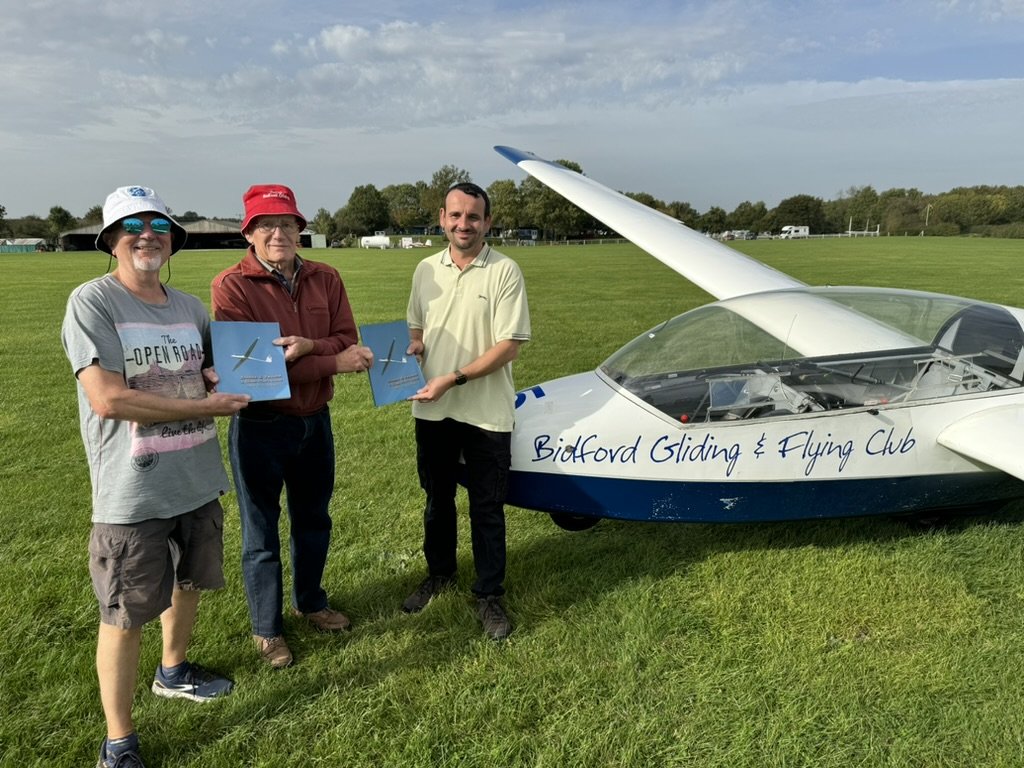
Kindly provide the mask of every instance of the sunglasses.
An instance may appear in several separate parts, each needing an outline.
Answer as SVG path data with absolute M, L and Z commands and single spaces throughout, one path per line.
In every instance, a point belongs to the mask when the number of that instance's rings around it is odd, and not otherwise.
M 146 222 L 141 219 L 133 217 L 123 219 L 120 223 L 121 227 L 126 233 L 136 235 L 141 234 L 145 228 Z M 171 232 L 171 223 L 168 219 L 162 218 L 154 218 L 149 223 L 152 232 L 159 235 L 165 235 Z

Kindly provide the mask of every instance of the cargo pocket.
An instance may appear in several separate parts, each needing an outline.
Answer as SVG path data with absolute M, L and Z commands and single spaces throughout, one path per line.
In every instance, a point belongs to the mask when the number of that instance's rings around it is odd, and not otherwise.
M 99 536 L 94 528 L 89 544 L 90 561 L 89 566 L 94 592 L 99 603 L 102 614 L 120 611 L 120 597 L 124 591 L 124 554 L 127 544 L 125 539 L 114 539 L 106 535 Z

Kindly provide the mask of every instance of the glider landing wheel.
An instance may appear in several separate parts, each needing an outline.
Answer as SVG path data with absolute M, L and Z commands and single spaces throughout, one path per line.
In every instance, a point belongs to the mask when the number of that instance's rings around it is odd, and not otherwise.
M 553 512 L 548 514 L 556 525 L 564 530 L 576 532 L 590 529 L 600 522 L 600 518 L 581 515 L 576 515 L 565 513 L 555 513 Z

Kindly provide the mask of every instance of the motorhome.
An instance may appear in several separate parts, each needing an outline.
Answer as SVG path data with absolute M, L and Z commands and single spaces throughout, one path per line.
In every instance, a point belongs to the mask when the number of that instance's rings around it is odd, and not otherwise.
M 809 237 L 809 227 L 804 225 L 788 225 L 783 227 L 779 236 L 782 239 L 800 239 Z

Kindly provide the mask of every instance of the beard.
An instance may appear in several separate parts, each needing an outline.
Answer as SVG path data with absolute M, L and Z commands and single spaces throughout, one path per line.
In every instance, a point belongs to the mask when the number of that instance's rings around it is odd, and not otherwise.
M 159 272 L 162 267 L 162 255 L 160 251 L 147 251 L 141 252 L 133 250 L 131 257 L 135 269 L 141 272 Z

